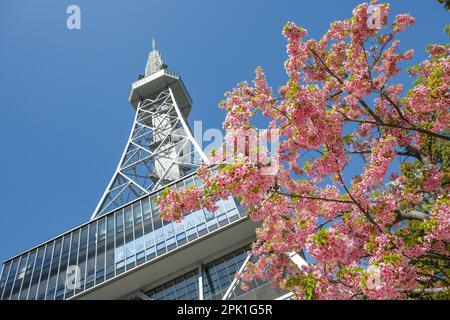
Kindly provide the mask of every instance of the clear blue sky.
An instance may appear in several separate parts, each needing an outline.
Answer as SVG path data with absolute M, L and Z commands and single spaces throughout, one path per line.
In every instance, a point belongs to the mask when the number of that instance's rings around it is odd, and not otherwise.
M 114 171 L 127 139 L 133 116 L 132 109 L 127 100 L 131 83 L 143 72 L 152 37 L 156 37 L 158 46 L 171 70 L 181 74 L 194 102 L 189 121 L 202 120 L 205 127 L 221 127 L 224 113 L 216 107 L 224 93 L 242 80 L 252 80 L 255 66 L 262 65 L 272 85 L 276 88 L 286 79 L 282 64 L 286 57 L 285 42 L 280 32 L 286 21 L 292 20 L 308 29 L 309 35 L 316 38 L 322 35 L 332 21 L 347 18 L 358 1 L 349 0 L 307 1 L 182 0 L 178 1 L 134 0 L 127 1 L 73 0 L 1 0 L 0 5 L 0 162 L 1 173 L 0 194 L 0 260 L 8 258 L 88 220 Z M 416 49 L 416 62 L 424 58 L 423 49 L 427 43 L 447 41 L 442 29 L 449 20 L 449 13 L 433 0 L 395 1 L 391 2 L 392 13 L 411 12 L 417 19 L 417 24 L 403 34 L 402 47 Z M 67 30 L 66 25 L 66 7 L 75 3 L 81 7 L 82 30 Z

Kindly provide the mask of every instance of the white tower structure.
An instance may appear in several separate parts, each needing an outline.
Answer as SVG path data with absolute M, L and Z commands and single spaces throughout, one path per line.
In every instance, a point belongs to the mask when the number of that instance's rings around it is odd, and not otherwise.
M 192 101 L 179 74 L 168 71 L 165 63 L 153 40 L 152 45 L 152 50 L 149 54 L 144 75 L 137 81 L 133 83 L 129 97 L 129 101 L 136 110 L 136 114 L 129 138 L 117 168 L 94 212 L 92 218 L 99 216 L 164 186 L 193 172 L 203 162 L 207 161 L 206 157 L 193 137 L 190 129 L 186 120 L 191 110 Z

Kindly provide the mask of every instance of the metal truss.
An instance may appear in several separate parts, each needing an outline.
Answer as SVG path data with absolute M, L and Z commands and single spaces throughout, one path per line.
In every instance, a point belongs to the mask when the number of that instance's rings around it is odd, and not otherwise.
M 254 256 L 250 253 L 248 253 L 247 257 L 242 264 L 240 268 L 236 274 L 232 282 L 222 298 L 222 300 L 229 300 L 232 295 L 237 287 L 241 284 L 241 280 L 239 278 L 246 270 L 249 262 Z M 300 269 L 305 266 L 309 266 L 308 265 L 307 261 L 299 254 L 295 252 L 290 252 L 288 255 L 290 260 Z M 293 294 L 291 292 L 286 294 L 274 300 L 288 300 L 292 298 Z
M 142 99 L 138 105 L 134 122 L 127 145 L 114 175 L 96 208 L 92 218 L 111 211 L 125 204 L 179 179 L 196 170 L 198 166 L 207 161 L 206 157 L 193 136 L 184 116 L 178 106 L 171 88 L 167 87 L 153 99 Z
M 242 264 L 240 268 L 236 274 L 232 282 L 229 287 L 225 293 L 222 298 L 222 300 L 229 300 L 229 299 L 234 291 L 238 286 L 241 282 L 242 281 L 238 279 L 239 275 L 240 277 L 246 269 L 248 263 L 252 257 L 251 253 L 248 253 L 247 257 L 246 258 Z

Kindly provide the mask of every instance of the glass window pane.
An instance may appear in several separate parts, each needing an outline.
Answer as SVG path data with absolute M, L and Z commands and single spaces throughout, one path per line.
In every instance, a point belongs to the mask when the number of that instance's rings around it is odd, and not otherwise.
M 166 241 L 167 250 L 170 250 L 174 248 L 176 244 L 175 241 L 175 234 L 173 226 L 174 223 L 171 221 L 163 221 L 163 225 L 165 241 Z
M 20 262 L 18 268 L 11 295 L 10 300 L 17 300 L 19 295 L 20 288 L 22 284 L 26 269 L 29 253 L 21 256 Z
M 124 237 L 124 217 L 123 210 L 119 211 L 121 212 L 116 213 L 116 239 L 115 254 L 116 274 L 118 274 L 122 273 L 125 269 L 125 260 Z
M 88 253 L 86 265 L 86 290 L 94 285 L 95 275 L 96 250 L 97 237 L 98 233 L 97 226 L 98 228 L 97 222 L 89 224 L 89 232 L 88 249 Z
M 144 218 L 144 241 L 146 252 L 146 254 L 147 260 L 151 259 L 156 255 L 155 242 L 155 235 L 153 232 L 153 226 L 151 216 L 149 213 L 149 219 L 145 218 L 145 215 Z
M 106 218 L 104 218 L 98 221 L 98 233 L 99 235 L 97 241 L 96 257 L 95 278 L 95 284 L 100 283 L 104 281 L 105 269 L 105 259 L 106 237 Z
M 80 288 L 76 288 L 75 290 L 75 294 L 79 294 L 78 293 L 83 291 L 84 289 L 85 276 L 86 266 L 87 255 L 88 237 L 88 226 L 85 226 L 81 229 L 79 242 L 78 259 L 77 266 L 79 267 L 80 273 L 80 280 L 76 279 L 76 283 L 81 285 Z
M 42 268 L 42 266 L 45 250 L 45 246 L 43 246 L 38 248 L 38 250 L 34 268 L 32 276 L 30 288 L 28 294 L 28 300 L 34 300 L 36 297 L 37 289 Z
M 72 268 L 76 266 L 77 266 L 77 261 L 79 249 L 80 232 L 79 230 L 72 232 L 69 258 L 68 267 Z M 65 298 L 70 298 L 74 293 L 74 289 L 70 288 L 65 288 Z M 68 275 L 66 270 L 66 272 L 66 278 Z M 72 272 L 71 270 L 71 276 L 72 274 L 73 270 Z M 66 280 L 65 278 L 64 281 Z
M 98 234 L 97 239 L 98 237 L 98 241 L 101 241 L 105 239 L 106 235 L 106 222 L 104 217 L 103 219 L 99 220 L 98 223 Z
M 114 276 L 115 256 L 115 249 L 114 244 L 115 240 L 114 219 L 114 214 L 112 214 L 107 217 L 108 230 L 107 233 L 106 249 L 105 264 L 105 278 L 108 279 Z
M 69 257 L 71 238 L 71 234 L 67 234 L 64 238 L 62 248 L 61 255 L 61 259 L 57 281 L 56 286 L 55 299 L 62 299 L 64 295 L 65 284 L 66 278 L 67 266 L 69 261 Z
M 55 243 L 54 250 L 50 269 L 46 295 L 45 299 L 49 300 L 53 300 L 54 299 L 56 283 L 57 278 L 60 259 L 62 244 L 62 239 L 60 238 L 55 241 Z
M 20 257 L 18 257 L 13 260 L 6 282 L 4 291 L 2 296 L 2 300 L 9 300 L 11 294 L 12 288 L 18 268 Z
M 47 287 L 47 286 L 50 268 L 51 264 L 51 260 L 53 256 L 53 252 L 54 242 L 52 242 L 47 244 L 46 250 L 44 258 L 42 270 L 40 278 L 37 297 L 36 299 L 39 300 L 44 300 Z
M 9 272 L 11 265 L 11 261 L 7 262 L 6 262 L 3 267 L 2 274 L 0 280 L 0 297 L 1 299 L 2 295 L 6 282 Z
M 141 202 L 139 201 L 133 205 L 133 211 L 134 221 L 135 225 L 136 225 L 142 222 L 142 217 Z
M 125 210 L 126 229 L 125 230 L 125 244 L 126 266 L 127 270 L 135 266 L 135 256 L 136 250 L 135 252 L 134 233 L 134 223 L 133 216 L 134 212 L 133 212 L 135 206 L 129 205 Z M 133 206 L 133 210 L 132 209 Z
M 151 210 L 150 205 L 149 198 L 144 198 L 142 201 L 142 208 L 144 220 L 150 218 L 149 216 L 151 215 Z
M 133 225 L 133 220 L 132 205 L 125 207 L 124 212 L 125 210 L 125 220 L 126 228 L 131 228 Z
M 162 220 L 158 217 L 154 217 L 153 223 L 155 239 L 156 247 L 158 254 L 164 253 L 166 250 L 165 239 L 164 235 L 163 228 Z
M 150 198 L 152 210 L 155 211 L 158 209 L 159 209 L 159 207 L 156 200 L 157 199 L 157 195 L 153 195 L 155 196 L 151 196 Z

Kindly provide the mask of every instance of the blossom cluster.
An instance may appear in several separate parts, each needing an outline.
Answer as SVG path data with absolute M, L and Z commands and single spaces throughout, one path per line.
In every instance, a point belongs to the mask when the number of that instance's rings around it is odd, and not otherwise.
M 273 284 L 292 291 L 298 299 L 392 299 L 405 298 L 416 289 L 445 287 L 450 275 L 434 271 L 429 259 L 449 260 L 450 216 L 448 153 L 450 116 L 449 107 L 450 62 L 448 46 L 436 44 L 428 46 L 429 59 L 407 70 L 416 82 L 406 94 L 403 83 L 395 83 L 395 76 L 402 72 L 403 64 L 413 58 L 413 50 L 401 51 L 398 36 L 416 20 L 408 14 L 397 15 L 388 33 L 368 27 L 368 3 L 356 7 L 351 18 L 332 23 L 329 29 L 320 40 L 306 39 L 308 31 L 289 21 L 281 31 L 287 42 L 287 59 L 284 65 L 288 78 L 275 96 L 261 68 L 257 68 L 253 85 L 243 82 L 226 94 L 221 106 L 227 113 L 223 127 L 231 133 L 252 128 L 255 115 L 262 114 L 280 133 L 280 168 L 274 175 L 263 174 L 264 164 L 252 161 L 245 152 L 232 163 L 224 163 L 219 150 L 212 162 L 214 167 L 203 167 L 197 172 L 205 185 L 186 190 L 168 189 L 159 200 L 161 212 L 166 219 L 180 219 L 186 214 L 201 207 L 206 207 L 213 211 L 216 200 L 234 195 L 247 210 L 251 219 L 262 222 L 251 252 L 260 259 L 249 265 L 241 280 L 248 283 L 253 277 L 270 280 Z M 300 268 L 288 258 L 291 251 L 307 256 L 308 266 Z M 378 13 L 383 27 L 389 23 L 389 4 L 378 4 Z

